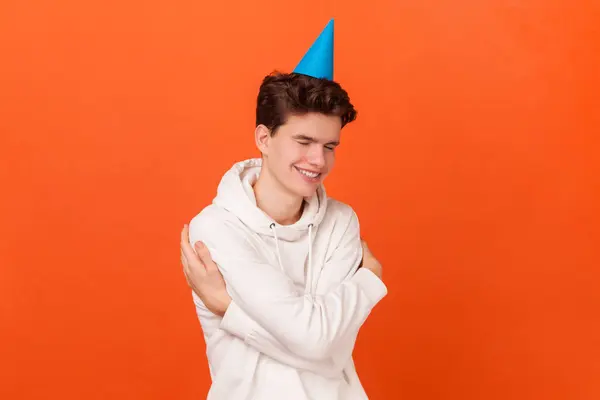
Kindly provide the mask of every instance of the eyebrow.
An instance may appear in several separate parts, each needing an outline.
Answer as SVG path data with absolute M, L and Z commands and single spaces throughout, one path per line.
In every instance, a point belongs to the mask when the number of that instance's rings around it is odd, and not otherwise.
M 318 142 L 315 138 L 308 136 L 304 134 L 298 134 L 293 136 L 294 139 L 299 140 L 307 141 L 312 142 Z M 330 145 L 335 145 L 335 146 L 339 145 L 339 141 L 332 141 L 325 144 Z

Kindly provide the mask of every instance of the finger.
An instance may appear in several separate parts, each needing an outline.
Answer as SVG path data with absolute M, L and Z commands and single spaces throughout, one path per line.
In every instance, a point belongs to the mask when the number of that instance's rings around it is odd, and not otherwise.
M 182 230 L 181 234 L 181 238 L 180 247 L 186 259 L 190 262 L 195 259 L 200 259 L 196 255 L 189 241 L 189 229 L 187 223 Z
M 193 289 L 194 287 L 191 281 L 190 277 L 191 271 L 188 264 L 182 251 L 181 259 L 182 257 L 183 272 L 186 282 L 189 287 Z
M 186 274 L 185 270 L 183 274 L 186 282 L 189 287 L 193 287 L 190 279 L 187 273 Z
M 203 242 L 200 241 L 195 244 L 195 248 L 200 259 L 204 265 L 207 271 L 213 271 L 218 269 L 216 264 L 211 257 L 210 252 L 206 246 Z
M 190 277 L 192 273 L 192 272 L 189 267 L 189 264 L 186 259 L 182 250 L 181 255 L 181 260 L 183 268 L 183 272 L 186 282 L 189 287 L 193 289 L 195 288 Z
M 187 258 L 184 252 L 183 248 L 180 248 L 180 251 L 181 263 L 184 270 L 189 270 L 189 263 Z
M 189 228 L 187 224 L 184 224 L 184 226 L 181 232 L 180 243 L 182 250 L 185 249 L 186 245 L 189 245 Z
M 191 282 L 190 278 L 189 278 L 187 273 L 184 272 L 184 276 L 187 284 L 190 288 L 194 289 L 194 287 Z
M 186 259 L 184 254 L 182 250 L 180 253 L 181 255 L 181 263 L 184 271 L 187 271 L 189 269 L 187 259 Z
M 185 225 L 182 231 L 181 236 L 181 250 L 186 261 L 187 267 L 189 271 L 197 271 L 202 276 L 206 273 L 206 269 L 201 260 L 195 252 L 189 242 L 188 235 L 188 227 L 189 226 Z
M 370 251 L 366 241 L 365 240 L 361 240 L 361 244 L 364 250 L 366 251 Z

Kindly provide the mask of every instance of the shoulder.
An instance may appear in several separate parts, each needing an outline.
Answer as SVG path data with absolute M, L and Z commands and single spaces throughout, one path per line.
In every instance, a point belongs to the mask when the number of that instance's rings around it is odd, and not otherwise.
M 237 218 L 230 212 L 211 203 L 192 218 L 189 224 L 189 234 L 191 243 L 201 240 L 211 248 L 210 244 L 229 243 L 234 240 L 241 234 L 236 226 Z
M 222 266 L 227 260 L 242 260 L 247 263 L 250 262 L 263 262 L 263 257 L 257 248 L 256 244 L 251 240 L 251 236 L 248 231 L 234 214 L 212 203 L 191 219 L 189 226 L 189 240 L 192 247 L 196 242 L 201 241 L 208 247 L 212 259 L 218 264 Z
M 328 198 L 327 211 L 320 230 L 322 234 L 328 237 L 328 241 L 332 251 L 341 247 L 354 246 L 360 246 L 360 226 L 358 217 L 356 212 L 350 205 L 336 199 Z
M 359 223 L 358 217 L 354 209 L 350 205 L 336 199 L 328 198 L 327 209 L 327 217 L 335 221 L 335 225 L 344 227 L 344 231 L 350 228 L 358 229 Z
M 362 258 L 362 250 L 359 220 L 356 212 L 350 205 L 338 200 L 328 198 L 327 211 L 327 225 L 330 230 L 328 238 L 329 246 L 326 258 L 326 264 L 332 280 L 337 282 L 343 280 L 350 273 L 356 270 Z M 336 268 L 331 268 L 334 264 Z
M 190 228 L 194 227 L 200 229 L 210 227 L 213 225 L 217 225 L 222 224 L 231 219 L 232 215 L 227 211 L 219 207 L 214 204 L 210 204 L 203 209 L 191 219 L 190 224 Z

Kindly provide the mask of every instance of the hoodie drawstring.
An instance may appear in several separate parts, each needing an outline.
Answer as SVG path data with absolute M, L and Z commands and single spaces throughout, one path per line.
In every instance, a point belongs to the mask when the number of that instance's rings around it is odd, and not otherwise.
M 312 230 L 313 224 L 311 223 L 308 227 L 308 236 L 309 240 L 308 255 L 308 263 L 306 276 L 306 280 L 305 293 L 312 293 Z
M 308 253 L 308 264 L 307 268 L 306 277 L 305 293 L 312 293 L 312 231 L 313 225 L 312 223 L 308 225 L 308 238 L 309 242 Z M 270 227 L 273 232 L 274 238 L 275 240 L 276 250 L 279 266 L 282 272 L 285 272 L 282 261 L 280 251 L 276 229 L 275 223 L 271 223 Z
M 273 223 L 269 226 L 272 230 L 274 235 L 276 247 L 276 251 L 280 268 L 282 272 L 285 272 L 284 269 L 281 258 L 277 235 L 275 227 L 275 223 Z

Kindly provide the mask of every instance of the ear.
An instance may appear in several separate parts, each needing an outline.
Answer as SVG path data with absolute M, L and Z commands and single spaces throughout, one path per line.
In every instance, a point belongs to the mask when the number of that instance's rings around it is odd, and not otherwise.
M 260 152 L 264 155 L 268 155 L 269 142 L 271 137 L 270 131 L 265 125 L 261 124 L 256 127 L 255 132 L 255 141 L 256 145 Z

